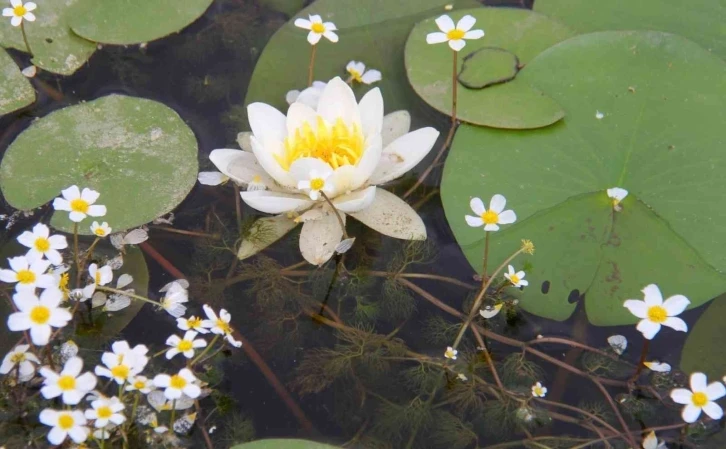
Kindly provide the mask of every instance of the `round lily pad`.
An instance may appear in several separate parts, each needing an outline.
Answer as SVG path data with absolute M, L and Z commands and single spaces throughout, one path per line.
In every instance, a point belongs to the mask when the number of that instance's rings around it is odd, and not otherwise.
M 97 203 L 107 206 L 107 215 L 102 217 L 116 232 L 141 225 L 169 212 L 181 202 L 195 184 L 198 169 L 196 137 L 175 111 L 160 103 L 151 100 L 117 95 L 112 95 L 103 98 L 58 110 L 36 121 L 16 138 L 7 150 L 0 166 L 0 187 L 8 203 L 18 209 L 28 210 L 46 203 L 60 195 L 61 190 L 73 185 L 91 188 L 101 193 Z M 50 223 L 58 229 L 71 232 L 74 227 L 66 212 L 58 211 Z M 90 233 L 90 218 L 86 218 L 78 230 L 83 233 Z
M 458 79 L 461 84 L 470 89 L 482 89 L 497 84 L 504 83 L 513 80 L 520 68 L 520 61 L 516 55 L 504 49 L 493 47 L 484 47 L 470 53 L 463 59 L 460 70 L 458 74 Z
M 33 64 L 47 71 L 63 75 L 71 75 L 87 61 L 96 49 L 96 44 L 80 37 L 71 31 L 69 23 L 77 15 L 76 8 L 81 0 L 65 0 L 61 1 L 37 1 L 38 7 L 33 11 L 37 20 L 33 22 L 25 22 L 25 29 L 33 56 L 32 60 Z M 0 46 L 27 52 L 20 27 L 12 27 L 8 18 L 3 17 L 0 21 Z
M 499 48 L 516 56 L 524 66 L 539 53 L 573 35 L 567 27 L 543 15 L 522 9 L 492 8 L 478 8 L 454 12 L 451 16 L 455 22 L 468 13 L 477 19 L 473 29 L 482 29 L 487 34 L 479 40 L 466 40 L 466 46 L 459 52 L 457 73 L 461 71 L 457 99 L 457 116 L 460 120 L 474 124 L 500 128 L 521 129 L 545 127 L 561 119 L 564 115 L 562 108 L 550 98 L 519 78 L 521 74 L 510 81 L 485 87 L 493 81 L 492 75 L 500 77 L 502 62 L 506 54 L 489 50 L 479 51 L 486 48 Z M 426 44 L 426 34 L 439 31 L 435 21 L 438 15 L 416 24 L 408 39 L 405 48 L 405 61 L 408 78 L 416 93 L 430 105 L 445 114 L 451 114 L 452 105 L 452 51 L 447 44 Z M 471 78 L 481 78 L 476 89 L 466 88 Z M 505 73 L 513 71 L 510 64 Z
M 720 379 L 726 372 L 726 346 L 724 342 L 726 338 L 726 328 L 723 324 L 724 316 L 726 316 L 726 296 L 721 296 L 713 301 L 689 332 L 681 353 L 680 367 L 685 373 L 704 372 L 709 378 Z
M 726 2 L 710 0 L 691 0 L 687 2 L 680 0 L 618 0 L 596 1 L 568 0 L 536 0 L 533 9 L 565 23 L 575 30 L 582 33 L 611 30 L 657 30 L 681 35 L 698 43 L 706 49 L 713 52 L 722 58 L 726 58 L 726 43 L 722 21 L 714 19 L 726 17 Z
M 311 48 L 306 39 L 307 31 L 292 25 L 296 17 L 307 18 L 309 14 L 320 14 L 325 21 L 333 21 L 338 29 L 339 43 L 332 43 L 323 38 L 317 46 L 314 79 L 326 81 L 336 76 L 348 77 L 344 67 L 351 60 L 362 61 L 368 67 L 382 72 L 382 81 L 373 84 L 384 92 L 386 111 L 412 108 L 417 99 L 406 79 L 405 71 L 402 63 L 404 46 L 409 32 L 416 22 L 433 14 L 446 12 L 444 6 L 451 3 L 455 9 L 477 6 L 476 0 L 402 0 L 394 2 L 386 0 L 317 0 L 298 14 L 276 32 L 265 48 L 256 65 L 247 91 L 246 104 L 258 101 L 267 103 L 281 110 L 288 110 L 285 96 L 288 91 L 306 87 L 308 80 L 307 68 L 310 60 Z M 358 98 L 372 86 L 354 85 Z
M 32 104 L 36 98 L 35 90 L 27 79 L 15 64 L 12 59 L 4 50 L 0 49 L 0 115 L 6 114 Z
M 311 441 L 295 439 L 263 439 L 233 446 L 231 449 L 336 449 L 337 447 L 321 443 Z
M 203 14 L 211 4 L 213 0 L 128 0 L 121 1 L 115 0 L 79 0 L 75 16 L 71 22 L 72 30 L 82 37 L 95 42 L 124 45 L 143 43 L 164 37 L 172 33 L 177 32 L 193 22 Z
M 568 116 L 561 122 L 542 130 L 510 131 L 463 125 L 459 128 L 445 166 L 441 190 L 446 216 L 457 240 L 473 267 L 480 270 L 485 238 L 483 229 L 469 227 L 464 220 L 472 196 L 487 200 L 496 193 L 503 194 L 519 219 L 491 236 L 493 266 L 518 248 L 520 239 L 531 239 L 538 250 L 526 260 L 529 286 L 520 293 L 522 306 L 532 313 L 557 320 L 567 319 L 579 301 L 584 301 L 589 319 L 595 325 L 618 325 L 637 321 L 622 305 L 625 299 L 642 298 L 641 288 L 650 283 L 658 284 L 665 295 L 684 294 L 695 307 L 726 291 L 726 229 L 721 225 L 726 217 L 725 177 L 726 161 L 722 143 L 726 137 L 722 124 L 726 118 L 726 63 L 685 38 L 658 32 L 603 32 L 575 37 L 540 54 L 519 75 L 562 105 Z M 605 189 L 619 186 L 629 191 L 620 211 L 614 211 Z M 521 268 L 524 260 L 514 261 Z

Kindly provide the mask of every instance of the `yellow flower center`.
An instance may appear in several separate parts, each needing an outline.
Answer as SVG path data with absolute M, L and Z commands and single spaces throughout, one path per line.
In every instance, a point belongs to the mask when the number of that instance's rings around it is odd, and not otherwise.
M 51 315 L 50 309 L 46 306 L 38 305 L 31 310 L 29 316 L 32 322 L 38 325 L 46 324 L 49 319 Z
M 447 38 L 450 40 L 459 40 L 463 38 L 466 32 L 458 29 L 450 30 L 447 34 Z
M 58 421 L 58 425 L 61 429 L 67 431 L 74 427 L 75 422 L 73 416 L 69 414 L 65 413 L 59 416 Z
M 102 419 L 106 419 L 110 418 L 113 414 L 113 412 L 110 407 L 106 406 L 102 406 L 97 409 L 97 414 L 98 418 Z
M 310 186 L 311 190 L 321 190 L 325 185 L 325 181 L 321 178 L 315 178 L 310 181 Z
M 655 323 L 661 324 L 668 318 L 667 311 L 661 306 L 652 306 L 647 310 L 647 315 L 649 320 Z
M 311 27 L 311 29 L 314 33 L 321 34 L 325 32 L 326 30 L 324 25 L 322 24 L 324 23 L 313 23 Z
M 110 370 L 114 378 L 119 378 L 123 379 L 127 378 L 130 372 L 130 368 L 126 365 L 120 364 L 115 366 Z
M 64 299 L 70 291 L 69 286 L 69 274 L 67 273 L 62 273 L 60 279 L 59 284 L 59 288 L 64 294 Z
M 221 319 L 217 319 L 216 324 L 225 334 L 229 334 L 233 331 L 232 330 L 228 323 L 224 321 Z
M 101 227 L 97 227 L 94 231 L 94 233 L 98 236 L 103 237 L 107 234 L 106 233 L 105 229 Z
M 488 225 L 489 224 L 497 224 L 499 220 L 498 215 L 497 213 L 492 210 L 488 210 L 481 214 L 481 218 L 484 223 Z
M 348 69 L 348 71 L 352 78 L 357 82 L 361 83 L 362 81 L 362 74 L 356 70 L 351 68 L 352 69 Z
M 170 381 L 170 386 L 173 388 L 178 389 L 182 389 L 187 385 L 187 381 L 182 377 L 179 375 L 172 375 Z
M 13 10 L 13 14 L 18 17 L 22 17 L 28 12 L 25 6 L 23 5 L 18 5 L 20 6 L 16 6 Z
M 86 214 L 88 212 L 89 206 L 90 206 L 88 202 L 80 198 L 79 198 L 72 200 L 70 203 L 71 211 L 78 212 Z
M 294 136 L 288 136 L 284 142 L 284 151 L 282 155 L 273 156 L 285 171 L 289 170 L 292 163 L 299 158 L 309 157 L 316 158 L 327 163 L 334 169 L 346 165 L 357 165 L 364 152 L 364 138 L 362 132 L 358 126 L 348 127 L 339 117 L 333 126 L 327 124 L 322 118 L 318 117 L 316 130 L 307 121 L 296 130 Z
M 534 391 L 535 395 L 539 396 L 543 396 L 543 389 L 540 387 L 535 386 L 534 389 Z
M 192 341 L 186 340 L 181 340 L 179 344 L 178 345 L 178 349 L 183 352 L 185 352 L 193 349 L 193 345 Z
M 145 388 L 146 386 L 145 382 L 141 380 L 138 380 L 133 383 L 134 388 L 135 388 L 139 390 Z
M 10 360 L 13 364 L 17 364 L 25 361 L 26 357 L 25 353 L 19 352 L 21 353 L 16 353 L 11 356 Z
M 36 278 L 36 277 L 35 273 L 27 269 L 25 269 L 17 272 L 16 276 L 19 283 L 24 284 L 29 284 L 35 282 Z
M 515 274 L 511 274 L 513 275 L 510 275 L 510 281 L 513 283 L 511 284 L 516 284 L 520 282 L 520 278 Z
M 705 406 L 709 401 L 707 396 L 705 393 L 701 392 L 697 392 L 692 394 L 692 401 L 693 405 L 694 405 L 701 408 Z
M 202 322 L 201 318 L 194 317 L 187 320 L 187 324 L 190 329 L 195 329 L 200 327 Z
M 57 382 L 57 386 L 63 391 L 67 391 L 75 389 L 76 385 L 76 379 L 72 376 L 68 375 L 60 376 Z
M 49 250 L 51 246 L 49 240 L 46 238 L 40 237 L 35 240 L 35 241 L 34 245 L 36 250 L 43 253 Z
M 101 275 L 100 271 L 96 271 L 95 276 L 94 274 L 95 284 L 98 285 L 99 285 L 101 281 Z

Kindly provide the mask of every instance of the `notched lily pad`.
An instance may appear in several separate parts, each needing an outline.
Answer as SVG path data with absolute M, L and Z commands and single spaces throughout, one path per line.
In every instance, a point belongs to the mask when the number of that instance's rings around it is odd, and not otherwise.
M 520 9 L 496 8 L 477 8 L 450 13 L 455 22 L 468 13 L 477 19 L 474 29 L 483 29 L 487 35 L 477 40 L 467 40 L 466 45 L 459 53 L 458 70 L 465 78 L 459 82 L 471 83 L 473 87 L 485 86 L 501 76 L 511 75 L 512 67 L 502 70 L 501 65 L 507 65 L 507 54 L 498 54 L 488 50 L 477 56 L 476 51 L 495 46 L 516 56 L 521 64 L 525 64 L 541 52 L 573 35 L 567 27 L 543 15 Z M 548 126 L 564 117 L 564 111 L 555 101 L 527 83 L 520 80 L 521 74 L 509 82 L 492 85 L 485 89 L 458 89 L 457 115 L 460 120 L 474 124 L 499 128 L 524 129 Z M 417 24 L 409 35 L 405 49 L 405 62 L 408 79 L 415 92 L 430 105 L 445 114 L 451 114 L 452 94 L 452 51 L 445 43 L 431 45 L 426 43 L 426 34 L 439 30 L 435 22 L 437 15 Z M 467 62 L 473 63 L 481 57 L 481 64 L 472 65 L 473 71 L 469 74 L 470 69 L 462 68 Z M 471 61 L 466 60 L 471 55 Z
M 15 64 L 10 56 L 4 50 L 0 49 L 0 115 L 6 114 L 22 108 L 35 102 L 36 94 L 32 85 Z
M 112 95 L 59 110 L 32 123 L 30 127 L 19 135 L 7 150 L 0 166 L 0 186 L 9 204 L 18 209 L 28 210 L 46 203 L 60 195 L 61 190 L 71 185 L 91 188 L 101 193 L 98 203 L 107 206 L 108 214 L 103 218 L 116 232 L 141 225 L 169 212 L 180 203 L 195 184 L 198 169 L 196 137 L 175 111 L 160 103 L 151 100 L 117 95 Z M 74 227 L 66 212 L 54 213 L 51 224 L 58 229 L 71 232 Z M 78 229 L 83 233 L 90 233 L 88 218 Z
M 484 47 L 467 54 L 464 58 L 457 78 L 461 84 L 470 89 L 482 89 L 493 85 L 500 84 L 513 80 L 520 69 L 520 62 L 518 57 L 513 53 L 505 49 L 493 47 Z

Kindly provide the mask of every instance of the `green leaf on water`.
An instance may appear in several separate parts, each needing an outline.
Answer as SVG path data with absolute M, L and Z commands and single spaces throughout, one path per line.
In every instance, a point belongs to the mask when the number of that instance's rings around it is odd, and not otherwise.
M 35 91 L 28 79 L 24 76 L 8 54 L 4 50 L 0 48 L 0 115 L 6 114 L 22 108 L 35 102 L 36 96 Z
M 473 29 L 482 29 L 486 33 L 483 38 L 476 40 L 466 40 L 466 46 L 459 52 L 457 71 L 462 71 L 463 78 L 458 86 L 457 104 L 457 116 L 460 120 L 474 124 L 500 128 L 523 129 L 547 126 L 561 119 L 564 115 L 562 108 L 550 98 L 520 79 L 521 73 L 511 81 L 482 88 L 470 89 L 460 83 L 473 77 L 472 83 L 483 86 L 507 74 L 511 74 L 513 66 L 505 53 L 493 51 L 491 47 L 505 50 L 516 56 L 521 64 L 526 64 L 540 52 L 574 35 L 567 27 L 543 15 L 520 9 L 494 8 L 478 8 L 449 14 L 455 22 L 468 13 L 477 19 Z M 452 114 L 452 68 L 453 52 L 446 43 L 430 45 L 426 41 L 426 34 L 439 31 L 435 21 L 437 15 L 416 24 L 407 41 L 405 51 L 405 62 L 409 81 L 418 95 L 431 106 L 445 114 Z M 461 69 L 470 57 L 468 67 Z M 475 54 L 485 48 L 491 49 Z
M 321 443 L 311 441 L 295 439 L 266 439 L 264 440 L 259 440 L 232 446 L 232 449 L 336 449 L 337 447 Z
M 117 95 L 112 95 L 59 110 L 32 123 L 8 148 L 0 166 L 0 187 L 9 204 L 18 209 L 27 210 L 43 205 L 60 195 L 61 190 L 73 184 L 97 190 L 101 195 L 97 203 L 107 205 L 107 215 L 102 217 L 116 232 L 142 225 L 172 210 L 184 199 L 195 183 L 198 169 L 197 158 L 197 142 L 193 133 L 175 111 L 160 103 L 151 100 Z M 61 230 L 72 232 L 73 224 L 68 218 L 68 213 L 60 211 L 53 216 L 51 224 Z M 87 218 L 79 228 L 79 232 L 88 234 L 91 220 Z
M 595 325 L 619 325 L 637 321 L 622 305 L 625 299 L 642 298 L 641 288 L 650 283 L 658 283 L 664 295 L 685 294 L 694 308 L 726 291 L 726 250 L 720 242 L 726 242 L 726 198 L 721 194 L 726 189 L 723 123 L 726 119 L 726 63 L 682 37 L 656 32 L 605 32 L 575 37 L 538 55 L 519 76 L 556 100 L 568 112 L 565 120 L 548 128 L 524 131 L 508 131 L 463 125 L 459 128 L 446 163 L 441 189 L 446 216 L 458 242 L 472 265 L 480 271 L 484 244 L 484 231 L 466 225 L 470 197 L 478 196 L 487 203 L 493 194 L 502 193 L 518 216 L 517 223 L 491 235 L 492 251 L 490 268 L 516 250 L 521 238 L 531 239 L 537 248 L 534 256 L 527 256 L 529 286 L 520 293 L 522 307 L 536 314 L 561 321 L 569 317 L 575 306 L 566 299 L 575 289 L 584 300 L 589 320 Z M 629 191 L 621 212 L 614 213 L 605 189 L 619 186 Z M 596 117 L 597 109 L 605 114 L 601 120 Z M 521 267 L 525 258 L 514 262 Z
M 519 70 L 519 60 L 515 54 L 505 49 L 493 47 L 483 47 L 466 55 L 462 61 L 461 68 L 458 74 L 458 79 L 461 84 L 470 89 L 482 89 L 493 85 L 511 81 L 516 75 Z
M 681 353 L 680 367 L 685 373 L 702 372 L 706 373 L 709 379 L 717 380 L 726 374 L 726 346 L 724 342 L 726 338 L 726 327 L 723 323 L 726 312 L 726 295 L 722 295 L 712 302 L 689 332 Z

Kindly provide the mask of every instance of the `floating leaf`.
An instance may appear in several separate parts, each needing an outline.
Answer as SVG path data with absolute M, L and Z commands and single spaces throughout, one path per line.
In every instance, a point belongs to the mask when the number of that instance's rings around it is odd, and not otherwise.
M 336 447 L 321 443 L 311 441 L 295 439 L 266 439 L 264 440 L 259 440 L 232 446 L 230 449 L 339 449 Z
M 0 49 L 0 115 L 6 114 L 22 108 L 35 102 L 36 96 L 35 91 L 32 85 L 15 64 L 12 59 L 4 50 Z
M 518 216 L 518 222 L 491 235 L 491 266 L 515 251 L 523 238 L 531 239 L 537 248 L 534 256 L 527 256 L 529 286 L 520 293 L 522 307 L 535 314 L 561 321 L 569 317 L 579 301 L 584 299 L 589 321 L 600 326 L 633 323 L 638 320 L 623 307 L 623 300 L 642 297 L 641 288 L 650 283 L 658 284 L 665 295 L 685 294 L 695 308 L 726 290 L 726 249 L 721 242 L 726 242 L 726 198 L 721 194 L 726 188 L 726 155 L 723 151 L 726 93 L 725 62 L 682 37 L 656 32 L 605 32 L 575 37 L 540 54 L 518 75 L 555 99 L 568 113 L 563 122 L 541 130 L 507 131 L 463 125 L 459 128 L 446 163 L 441 190 L 446 216 L 458 242 L 473 267 L 480 269 L 484 245 L 484 231 L 467 226 L 463 216 L 471 213 L 468 202 L 472 196 L 487 198 L 501 192 Z M 615 212 L 605 190 L 617 186 L 629 191 L 620 212 Z M 601 121 L 595 117 L 596 108 L 609 112 Z
M 521 64 L 526 64 L 540 52 L 570 37 L 573 33 L 563 25 L 543 15 L 522 9 L 492 8 L 479 8 L 455 12 L 450 16 L 456 21 L 466 14 L 474 16 L 477 20 L 474 29 L 484 29 L 486 35 L 478 40 L 467 40 L 464 48 L 460 51 L 457 72 L 461 71 L 465 81 L 471 79 L 476 85 L 479 81 L 484 85 L 505 74 L 502 70 L 504 53 L 491 50 L 492 47 L 502 49 L 516 56 Z M 520 79 L 521 74 L 511 81 L 481 89 L 469 89 L 459 84 L 457 99 L 457 117 L 461 120 L 475 124 L 501 128 L 535 128 L 549 125 L 564 117 L 564 112 L 556 102 Z M 428 33 L 438 31 L 434 16 L 417 24 L 409 36 L 405 49 L 405 62 L 409 81 L 418 95 L 431 106 L 446 114 L 452 114 L 452 51 L 447 44 L 428 45 L 425 38 Z M 485 48 L 489 49 L 481 53 L 473 53 Z M 489 67 L 498 67 L 496 71 L 489 71 Z M 468 62 L 472 68 L 461 67 Z
M 463 58 L 460 71 L 459 70 L 458 79 L 461 84 L 470 89 L 482 89 L 497 84 L 505 83 L 514 79 L 520 67 L 520 62 L 517 56 L 509 51 L 504 49 L 493 47 L 483 47 L 468 54 Z
M 698 43 L 706 49 L 713 52 L 722 58 L 726 58 L 726 40 L 723 39 L 724 31 L 720 21 L 714 24 L 714 18 L 726 17 L 726 2 L 710 0 L 693 0 L 686 2 L 679 0 L 618 0 L 596 1 L 568 0 L 537 0 L 534 5 L 535 10 L 561 21 L 581 33 L 611 30 L 654 30 L 668 32 L 686 37 Z
M 126 0 L 122 1 L 114 0 L 78 0 L 75 17 L 71 21 L 72 30 L 82 37 L 95 42 L 123 45 L 138 44 L 158 39 L 179 31 L 193 22 L 203 14 L 211 4 L 213 0 Z
M 57 0 L 53 1 L 38 1 L 38 7 L 34 12 L 37 20 L 33 22 L 26 22 L 25 27 L 26 32 L 33 56 L 32 60 L 33 64 L 47 71 L 63 75 L 70 75 L 85 64 L 96 49 L 96 44 L 80 37 L 71 31 L 69 23 L 76 17 L 76 8 L 81 0 Z M 13 27 L 8 19 L 4 18 L 0 21 L 0 46 L 27 52 L 20 27 Z
M 722 295 L 710 304 L 689 332 L 681 353 L 680 367 L 685 373 L 704 372 L 709 378 L 720 379 L 726 372 L 726 346 L 724 342 L 726 338 L 726 327 L 723 323 L 726 312 L 726 295 Z
M 197 171 L 197 144 L 194 134 L 174 111 L 160 103 L 150 100 L 117 95 L 113 95 L 59 110 L 32 123 L 8 148 L 0 166 L 0 185 L 7 201 L 14 207 L 24 210 L 35 208 L 59 196 L 62 189 L 74 184 L 96 190 L 101 194 L 98 203 L 107 206 L 108 214 L 102 218 L 117 232 L 146 223 L 170 211 L 182 201 L 195 183 Z M 60 212 L 53 215 L 51 225 L 71 233 L 74 225 L 68 218 L 68 212 Z M 78 232 L 90 234 L 89 226 L 81 225 Z
M 238 250 L 238 258 L 242 260 L 247 258 L 263 250 L 281 238 L 298 225 L 296 222 L 284 215 L 280 215 L 273 217 L 266 217 L 258 218 L 250 228 L 247 234 L 243 239 Z

